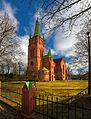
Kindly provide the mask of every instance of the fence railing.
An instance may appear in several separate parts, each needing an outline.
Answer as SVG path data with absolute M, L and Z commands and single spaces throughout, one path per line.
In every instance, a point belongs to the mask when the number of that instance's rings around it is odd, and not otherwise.
M 88 87 L 86 88 L 81 90 L 77 95 L 70 97 L 66 100 L 66 102 L 71 103 L 72 101 L 77 99 L 80 98 L 80 97 L 88 94 L 87 91 L 88 91 Z
M 17 86 L 19 83 L 21 86 L 21 82 L 19 80 L 17 83 L 14 81 L 8 82 L 10 81 L 6 82 L 1 82 L 1 88 L 0 86 L 1 94 L 0 92 L 1 96 L 6 103 L 10 103 L 8 104 L 15 108 L 19 110 L 21 110 L 22 104 L 21 105 L 22 101 L 21 103 L 22 93 L 22 88 Z M 22 85 L 24 85 L 23 83 Z
M 36 101 L 37 105 L 36 103 L 36 109 L 34 110 L 32 110 L 38 114 L 38 116 L 37 114 L 35 118 L 38 118 L 40 115 L 40 119 L 45 119 L 46 116 L 46 119 L 91 119 L 91 108 L 89 108 L 89 109 L 84 106 L 84 104 L 80 104 L 80 105 L 76 103 L 70 103 L 72 104 L 66 103 L 62 102 L 64 101 L 59 102 L 61 101 L 57 98 L 56 98 L 55 102 L 52 96 L 50 100 L 48 96 L 47 96 L 45 100 L 44 96 L 38 95 L 40 96 L 34 97 L 33 97 Z
M 1 96 L 3 99 L 3 101 L 4 99 L 7 104 L 7 101 L 10 105 L 19 110 L 21 110 L 22 104 L 21 106 L 21 101 L 22 93 L 19 92 L 21 91 L 16 90 L 15 92 L 15 89 L 5 88 L 3 88 L 5 87 L 1 88 Z

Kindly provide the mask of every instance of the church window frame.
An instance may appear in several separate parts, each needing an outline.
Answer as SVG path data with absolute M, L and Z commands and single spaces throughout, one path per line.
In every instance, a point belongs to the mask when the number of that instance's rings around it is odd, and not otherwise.
M 31 62 L 31 66 L 34 66 L 34 62 L 32 60 Z
M 32 52 L 33 58 L 35 55 L 35 49 L 33 49 Z
M 43 57 L 43 51 L 44 50 L 40 49 L 40 57 Z
M 35 48 L 31 49 L 31 57 L 34 57 L 35 55 L 35 49 L 33 49 Z
M 63 66 L 63 75 L 64 73 L 64 64 Z

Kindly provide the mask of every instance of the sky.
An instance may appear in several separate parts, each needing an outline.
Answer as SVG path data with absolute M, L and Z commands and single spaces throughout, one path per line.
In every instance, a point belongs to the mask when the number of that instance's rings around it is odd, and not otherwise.
M 27 62 L 28 45 L 28 43 L 29 35 L 33 35 L 35 26 L 35 22 L 37 17 L 42 17 L 39 15 L 41 14 L 37 12 L 37 8 L 38 10 L 40 3 L 41 5 L 41 0 L 31 0 L 31 2 L 28 1 L 30 0 L 0 0 L 0 11 L 5 10 L 16 26 L 17 30 L 17 36 L 20 37 L 21 41 L 21 47 L 24 51 L 26 55 L 25 55 L 23 60 L 26 62 Z M 74 46 L 74 44 L 76 41 L 74 33 L 73 33 L 68 37 L 67 37 L 69 33 L 67 34 L 64 33 L 61 28 L 57 30 L 55 33 L 50 35 L 50 33 L 48 34 L 44 34 L 45 38 L 45 42 L 46 52 L 48 52 L 48 50 L 50 47 L 54 58 L 59 58 L 63 56 L 65 57 L 66 62 L 68 62 L 73 54 Z M 42 33 L 44 28 L 41 27 L 41 25 L 40 21 L 39 21 L 41 32 Z M 73 30 L 74 32 L 78 31 L 78 25 L 75 29 L 75 31 Z

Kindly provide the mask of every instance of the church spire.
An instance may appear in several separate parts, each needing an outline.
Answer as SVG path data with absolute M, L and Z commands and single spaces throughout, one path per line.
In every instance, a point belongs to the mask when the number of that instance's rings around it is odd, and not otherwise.
M 40 36 L 41 35 L 40 30 L 39 21 L 38 23 L 38 18 L 37 18 L 35 27 L 34 36 L 36 35 Z
M 46 55 L 50 58 L 52 58 L 51 48 L 50 50 L 49 48 L 48 55 Z

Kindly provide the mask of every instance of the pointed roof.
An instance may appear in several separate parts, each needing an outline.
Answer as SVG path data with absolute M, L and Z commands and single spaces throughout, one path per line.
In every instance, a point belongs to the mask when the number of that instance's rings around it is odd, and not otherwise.
M 54 60 L 55 63 L 60 63 L 63 59 L 64 61 L 64 57 L 55 59 Z
M 28 90 L 30 90 L 32 86 L 32 82 L 27 81 L 26 84 Z
M 39 21 L 38 23 L 38 18 L 37 18 L 35 27 L 34 36 L 36 35 L 40 36 L 41 35 L 40 30 Z
M 47 54 L 48 58 L 52 58 L 51 48 L 50 50 L 49 48 L 48 55 Z
M 40 70 L 45 71 L 50 71 L 45 67 L 44 67 Z
M 62 58 L 56 58 L 58 59 L 54 59 L 55 64 L 56 63 L 60 63 L 62 60 Z

